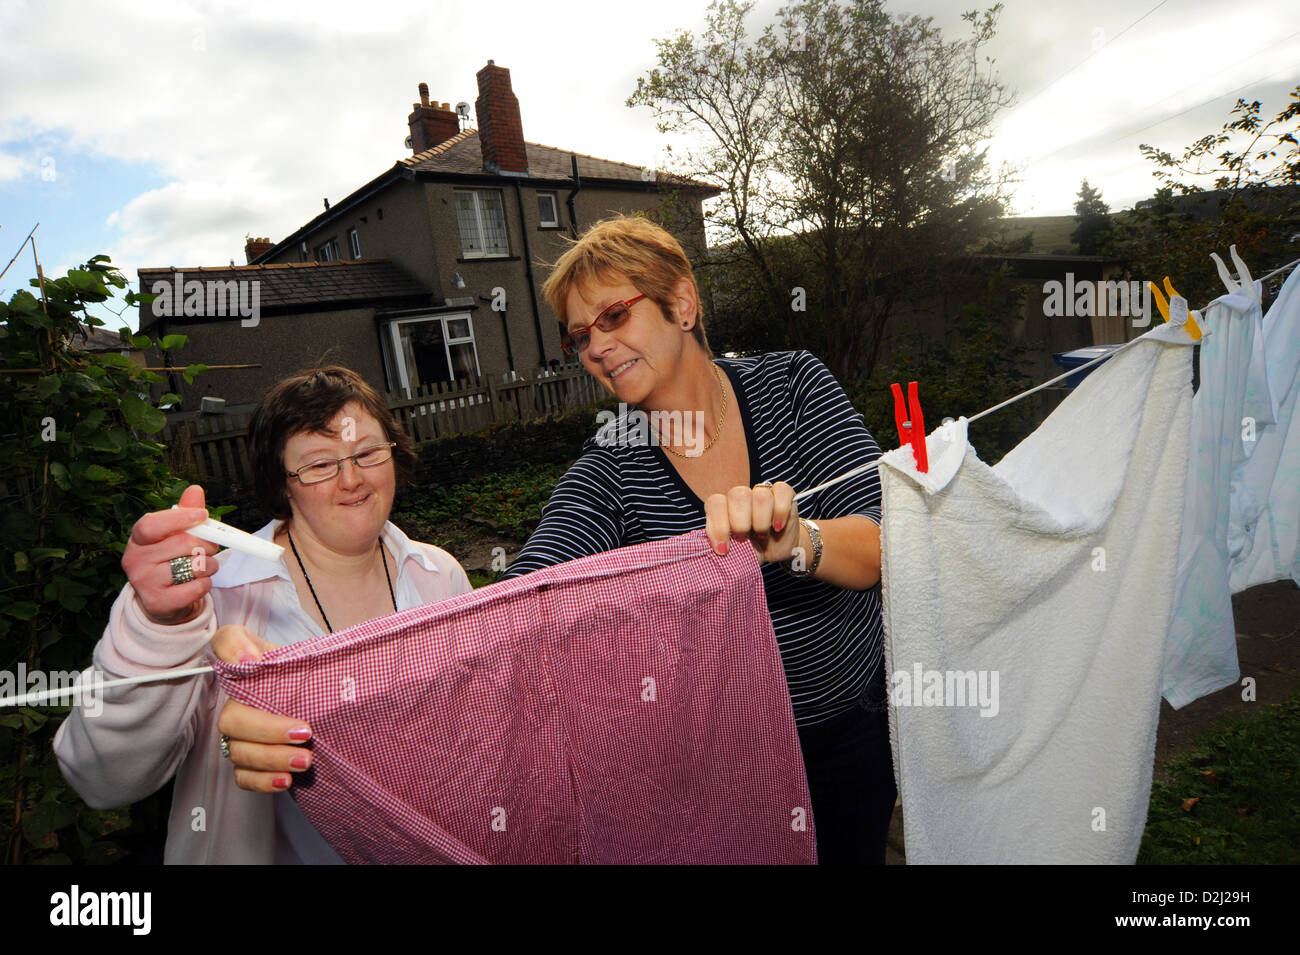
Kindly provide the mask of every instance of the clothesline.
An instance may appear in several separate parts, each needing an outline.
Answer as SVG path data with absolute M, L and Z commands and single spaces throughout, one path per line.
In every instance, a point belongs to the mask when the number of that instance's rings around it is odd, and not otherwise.
M 23 695 L 0 699 L 0 707 L 23 706 L 39 706 L 62 697 L 89 694 L 116 687 L 176 679 L 212 672 L 213 667 L 209 666 L 176 669 L 158 673 L 106 680 L 79 681 L 71 686 L 28 693 Z
M 1264 282 L 1300 264 L 1300 258 L 1277 269 L 1276 269 L 1257 279 L 1257 281 Z
M 1047 381 L 1039 384 L 974 415 L 966 419 L 968 424 L 977 420 L 1095 365 L 1114 357 L 1137 342 L 1143 339 L 1139 336 L 1116 349 L 1089 361 Z M 850 478 L 876 469 L 880 465 L 878 460 L 849 471 L 824 483 L 797 493 L 794 498 L 795 503 L 813 494 Z M 1299 258 L 1261 277 L 1257 281 L 1264 282 L 1300 264 Z M 1209 305 L 1195 311 L 1203 312 Z
M 1084 370 L 1111 358 L 1143 339 L 1139 337 L 1123 345 L 1114 351 L 1102 355 L 1049 380 L 1020 393 L 966 419 L 968 423 L 975 421 Z M 876 469 L 881 463 L 877 460 L 853 469 L 828 481 L 797 493 L 794 498 L 796 502 L 850 478 Z

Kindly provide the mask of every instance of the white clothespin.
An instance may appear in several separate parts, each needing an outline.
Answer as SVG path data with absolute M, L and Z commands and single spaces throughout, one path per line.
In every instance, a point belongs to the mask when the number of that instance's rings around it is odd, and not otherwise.
M 1262 304 L 1261 290 L 1251 276 L 1249 269 L 1237 252 L 1235 243 L 1229 249 L 1230 255 L 1237 270 L 1236 279 L 1231 275 L 1224 263 L 1217 253 L 1212 252 L 1210 255 L 1229 294 L 1241 291 L 1258 304 Z

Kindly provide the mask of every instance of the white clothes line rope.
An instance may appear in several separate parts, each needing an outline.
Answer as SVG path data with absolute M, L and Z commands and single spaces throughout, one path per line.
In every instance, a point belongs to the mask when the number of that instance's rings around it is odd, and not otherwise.
M 976 414 L 967 419 L 968 423 L 975 421 L 1086 369 L 1110 358 L 1143 339 L 1137 337 L 1114 351 L 1102 355 L 1045 382 L 1041 383 L 998 404 Z M 797 502 L 822 490 L 855 476 L 874 470 L 879 466 L 879 459 L 870 463 L 853 469 L 839 476 L 821 484 L 797 493 L 793 499 Z
M 0 699 L 0 707 L 35 706 L 48 704 L 60 698 L 71 696 L 86 696 L 111 688 L 177 679 L 212 672 L 211 665 L 191 668 L 182 668 L 151 674 L 107 680 L 92 679 L 87 681 L 79 681 L 71 686 L 29 693 L 19 696 Z
M 1261 277 L 1256 281 L 1264 282 L 1300 264 L 1300 258 L 1290 263 L 1272 271 Z
M 982 418 L 1101 362 L 1108 360 L 1143 339 L 1139 337 L 1124 344 L 1118 348 L 1063 373 L 999 403 L 968 418 L 966 422 L 971 423 Z M 824 483 L 797 493 L 793 499 L 798 502 L 824 489 L 861 474 L 877 469 L 879 460 L 853 469 Z M 1257 281 L 1264 282 L 1300 264 L 1300 258 L 1261 277 Z M 1205 308 L 1194 311 L 1203 312 Z

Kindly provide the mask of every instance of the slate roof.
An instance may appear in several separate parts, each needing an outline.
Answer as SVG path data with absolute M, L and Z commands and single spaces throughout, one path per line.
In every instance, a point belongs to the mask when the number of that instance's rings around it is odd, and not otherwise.
M 72 335 L 71 342 L 74 348 L 88 352 L 97 353 L 113 351 L 118 352 L 134 349 L 131 344 L 123 342 L 118 330 L 105 327 L 89 326 L 79 322 L 77 331 Z
M 642 167 L 525 141 L 525 148 L 530 175 L 523 179 L 572 180 L 572 155 L 577 157 L 580 178 L 647 184 Z M 419 172 L 447 174 L 484 175 L 483 160 L 477 129 L 467 129 L 448 140 L 419 154 L 399 160 L 398 164 Z M 664 173 L 657 173 L 654 182 L 674 184 L 687 188 L 698 189 L 716 195 L 721 191 L 712 184 Z
M 169 279 L 173 273 L 184 273 L 184 280 L 219 281 L 256 279 L 260 281 L 259 294 L 260 309 L 265 312 L 277 309 L 302 311 L 304 306 L 338 305 L 353 302 L 362 305 L 408 301 L 412 304 L 432 303 L 432 293 L 407 271 L 386 259 L 362 259 L 331 262 L 281 263 L 222 267 L 166 268 L 143 268 L 139 270 L 142 291 L 148 292 L 156 281 Z
M 480 184 L 485 177 L 506 183 L 516 177 L 490 173 L 484 169 L 478 129 L 470 128 L 419 154 L 397 160 L 391 167 L 316 216 L 257 257 L 261 262 L 279 255 L 332 219 L 349 214 L 350 210 L 367 196 L 399 179 L 434 178 L 465 176 Z M 652 181 L 647 181 L 641 167 L 525 141 L 525 149 L 529 164 L 529 176 L 517 178 L 520 183 L 573 182 L 571 156 L 577 156 L 579 177 L 585 182 L 641 187 L 650 193 L 658 187 L 678 187 L 698 193 L 701 199 L 718 195 L 722 191 L 717 185 L 657 171 Z

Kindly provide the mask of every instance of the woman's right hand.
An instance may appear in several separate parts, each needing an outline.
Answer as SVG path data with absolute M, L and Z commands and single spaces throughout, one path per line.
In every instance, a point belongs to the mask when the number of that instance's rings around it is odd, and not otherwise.
M 203 488 L 191 484 L 182 495 L 179 508 L 147 513 L 135 523 L 120 562 L 135 592 L 136 598 L 146 615 L 156 623 L 166 626 L 186 623 L 198 614 L 204 597 L 211 589 L 211 577 L 218 569 L 217 561 L 211 559 L 219 550 L 218 545 L 200 539 L 184 532 L 207 518 Z M 190 557 L 194 580 L 178 584 L 173 582 L 170 561 L 180 557 Z
M 311 752 L 300 745 L 311 738 L 311 729 L 304 721 L 278 715 L 233 701 L 227 701 L 218 718 L 218 731 L 230 738 L 228 745 L 237 785 L 246 790 L 270 793 L 286 790 L 292 783 L 292 773 L 305 771 L 311 764 Z M 261 653 L 275 647 L 238 624 L 218 628 L 211 643 L 212 652 L 220 660 L 230 663 L 260 658 Z

